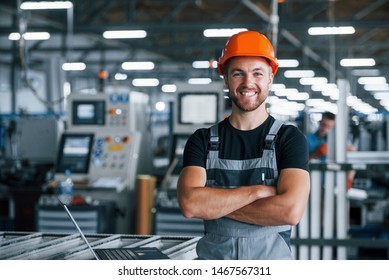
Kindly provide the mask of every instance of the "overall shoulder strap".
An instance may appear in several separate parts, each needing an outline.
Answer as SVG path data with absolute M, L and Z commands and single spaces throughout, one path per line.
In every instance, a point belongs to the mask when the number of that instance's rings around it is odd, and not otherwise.
M 218 128 L 218 124 L 216 124 L 211 127 L 210 128 L 210 133 L 209 144 L 210 150 L 216 151 L 219 150 L 219 141 Z
M 264 149 L 265 149 L 269 150 L 274 148 L 275 143 L 279 129 L 281 128 L 283 124 L 281 121 L 277 120 L 275 120 L 268 133 L 266 136 L 265 141 L 265 145 Z

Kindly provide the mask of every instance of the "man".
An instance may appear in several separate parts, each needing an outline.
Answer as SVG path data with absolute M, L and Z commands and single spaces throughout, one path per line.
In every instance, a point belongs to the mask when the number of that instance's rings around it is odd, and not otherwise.
M 185 217 L 191 218 L 195 217 L 204 219 L 205 236 L 197 243 L 197 252 L 199 259 L 291 259 L 290 242 L 291 227 L 299 222 L 303 214 L 309 194 L 310 182 L 308 167 L 308 150 L 305 137 L 295 126 L 281 124 L 267 113 L 265 105 L 278 65 L 271 43 L 264 35 L 253 31 L 245 31 L 232 36 L 225 46 L 218 62 L 218 71 L 224 78 L 225 85 L 229 90 L 232 101 L 232 111 L 229 117 L 209 129 L 199 129 L 189 138 L 184 151 L 183 167 L 178 182 L 178 194 L 180 206 Z
M 322 115 L 318 128 L 315 132 L 307 134 L 306 138 L 308 143 L 309 151 L 309 159 L 317 159 L 322 161 L 326 161 L 327 157 L 327 137 L 329 132 L 334 128 L 336 120 L 335 121 L 336 116 L 331 112 L 326 111 Z M 356 173 L 353 169 L 347 172 L 346 190 L 352 189 L 353 180 Z M 354 145 L 348 144 L 346 149 L 349 151 L 355 151 Z
M 327 154 L 327 137 L 328 133 L 332 130 L 335 125 L 335 114 L 328 112 L 324 112 L 320 121 L 317 131 L 307 134 L 307 140 L 309 148 L 309 159 L 319 159 L 325 161 Z

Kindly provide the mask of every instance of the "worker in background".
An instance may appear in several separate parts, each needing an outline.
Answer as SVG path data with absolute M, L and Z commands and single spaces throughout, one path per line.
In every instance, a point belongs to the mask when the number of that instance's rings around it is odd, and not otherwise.
M 309 148 L 309 159 L 319 159 L 325 162 L 327 154 L 327 142 L 328 132 L 332 130 L 335 125 L 335 115 L 331 112 L 324 112 L 320 121 L 317 131 L 307 134 L 306 138 L 308 142 Z
M 306 136 L 309 148 L 309 159 L 317 159 L 321 161 L 326 161 L 327 157 L 327 153 L 328 147 L 327 143 L 328 133 L 334 128 L 336 120 L 335 119 L 336 117 L 334 113 L 326 111 L 322 115 L 322 117 L 319 123 L 319 127 L 315 132 L 309 133 Z M 347 174 L 347 190 L 349 190 L 352 186 L 353 179 L 355 175 L 355 171 L 348 171 Z M 355 149 L 350 143 L 347 147 L 348 151 L 355 151 Z
M 295 126 L 283 124 L 268 114 L 265 103 L 278 66 L 272 45 L 264 35 L 254 31 L 244 31 L 233 36 L 228 40 L 218 61 L 218 71 L 224 77 L 224 81 L 232 100 L 232 107 L 230 116 L 214 126 L 197 130 L 188 140 L 184 150 L 183 167 L 178 182 L 178 193 L 179 203 L 184 216 L 188 218 L 200 218 L 204 220 L 205 236 L 198 241 L 197 252 L 199 259 L 292 259 L 290 247 L 291 227 L 299 222 L 305 210 L 310 190 L 308 147 L 305 137 Z

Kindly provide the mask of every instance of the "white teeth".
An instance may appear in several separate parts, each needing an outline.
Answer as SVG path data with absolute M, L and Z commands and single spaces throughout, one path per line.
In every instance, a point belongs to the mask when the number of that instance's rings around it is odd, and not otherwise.
M 242 92 L 242 95 L 247 96 L 251 96 L 255 95 L 255 92 Z

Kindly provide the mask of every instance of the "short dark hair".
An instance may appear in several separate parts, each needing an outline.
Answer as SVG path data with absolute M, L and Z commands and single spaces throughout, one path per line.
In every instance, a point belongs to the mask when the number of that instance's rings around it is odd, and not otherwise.
M 336 120 L 335 119 L 335 114 L 331 112 L 326 111 L 326 113 L 325 111 L 322 115 L 322 119 Z

